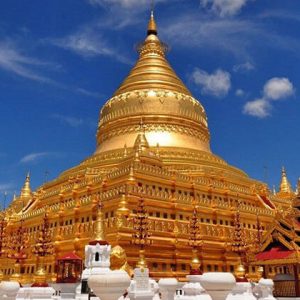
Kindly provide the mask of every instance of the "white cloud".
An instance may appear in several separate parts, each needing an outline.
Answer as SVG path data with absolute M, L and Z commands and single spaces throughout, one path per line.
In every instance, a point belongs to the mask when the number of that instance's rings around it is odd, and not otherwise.
M 98 25 L 102 28 L 107 28 L 115 30 L 121 30 L 129 26 L 140 26 L 142 23 L 145 27 L 145 21 L 144 12 L 147 10 L 150 16 L 151 0 L 85 0 L 89 3 L 96 8 L 100 6 L 101 8 L 105 8 L 106 12 L 101 19 L 101 21 Z M 169 0 L 155 0 L 155 6 L 161 3 L 167 3 L 171 1 Z M 172 3 L 182 1 L 184 0 L 171 0 Z
M 3 193 L 10 191 L 14 188 L 14 185 L 11 183 L 0 183 L 0 192 L 4 192 Z
M 82 32 L 78 32 L 78 33 L 73 34 L 61 39 L 54 39 L 50 41 L 54 44 L 54 45 L 62 48 L 71 50 L 83 56 L 90 57 L 101 55 L 112 55 L 112 50 L 106 47 L 100 37 L 96 39 L 90 37 L 89 35 Z
M 161 34 L 167 42 L 172 45 L 176 44 L 176 47 L 187 47 L 193 50 L 200 49 L 207 51 L 213 50 L 217 53 L 222 53 L 227 52 L 239 60 L 250 61 L 251 62 L 256 54 L 254 50 L 259 46 L 268 49 L 279 49 L 293 53 L 298 57 L 300 52 L 300 41 L 292 36 L 279 34 L 270 30 L 268 26 L 260 19 L 254 18 L 212 18 L 199 12 L 188 12 L 190 13 L 179 12 L 179 13 L 161 22 L 163 26 L 159 26 Z
M 93 129 L 94 129 L 97 124 L 97 123 L 95 120 L 87 118 L 87 119 L 80 118 L 72 116 L 65 115 L 59 114 L 54 114 L 50 116 L 50 117 L 55 119 L 62 123 L 66 124 L 72 127 L 77 128 L 81 126 L 87 126 Z
M 43 67 L 51 65 L 51 64 L 39 60 L 35 58 L 30 57 L 22 53 L 22 52 L 13 42 L 9 40 L 0 41 L 0 68 L 7 71 L 15 74 L 21 77 L 37 81 L 49 83 L 53 82 L 52 80 L 46 77 L 41 75 L 36 69 L 37 68 Z
M 271 79 L 267 81 L 267 82 L 264 86 L 264 94 L 265 98 L 273 100 L 278 100 L 286 98 L 294 94 L 294 89 L 293 85 L 289 79 L 287 78 L 281 78 L 275 77 Z
M 262 118 L 269 116 L 272 109 L 273 101 L 271 100 L 278 100 L 286 98 L 294 94 L 295 90 L 292 83 L 288 78 L 284 78 L 274 77 L 267 81 L 264 86 L 263 93 L 263 97 L 246 103 L 243 110 L 244 113 L 253 116 L 257 117 Z
M 246 103 L 243 109 L 243 112 L 248 115 L 260 118 L 264 118 L 270 115 L 271 108 L 272 108 L 269 102 L 266 100 L 262 98 L 263 99 L 257 99 Z
M 237 89 L 235 93 L 235 95 L 239 97 L 243 97 L 245 95 L 245 91 L 242 89 Z
M 191 76 L 192 79 L 195 84 L 201 87 L 201 91 L 204 93 L 213 95 L 217 97 L 221 97 L 227 95 L 231 87 L 231 77 L 229 73 L 220 69 L 217 70 L 211 74 L 208 74 L 206 71 L 196 68 L 193 72 Z
M 92 97 L 97 98 L 99 98 L 103 96 L 103 95 L 100 94 L 95 92 L 89 91 L 83 88 L 76 88 L 76 91 L 81 94 Z
M 249 0 L 200 0 L 200 4 L 204 7 L 208 7 L 210 9 L 215 13 L 216 13 L 222 17 L 235 15 L 235 14 L 239 13 L 242 7 L 246 5 Z
M 66 124 L 72 127 L 78 127 L 84 124 L 84 122 L 82 118 L 78 118 L 70 116 L 67 116 L 59 114 L 55 114 L 51 116 L 61 122 Z
M 242 64 L 234 65 L 233 67 L 233 71 L 235 72 L 239 72 L 243 73 L 254 70 L 255 68 L 255 66 L 250 62 L 248 61 Z
M 85 27 L 78 31 L 63 38 L 51 39 L 46 40 L 53 45 L 64 49 L 69 50 L 77 54 L 86 58 L 92 58 L 98 56 L 107 56 L 112 57 L 123 63 L 130 63 L 129 59 L 124 56 L 117 50 L 115 46 L 111 46 L 105 41 L 103 37 L 99 32 L 98 28 L 91 25 Z
M 151 2 L 148 0 L 88 0 L 89 3 L 93 5 L 107 6 L 111 6 L 115 5 L 116 6 L 120 6 L 126 8 L 143 9 L 147 8 L 150 9 Z M 166 0 L 156 0 L 156 3 L 168 1 Z
M 162 34 L 167 37 L 168 41 L 173 45 L 175 43 L 180 47 L 202 48 L 206 51 L 209 49 L 217 49 L 223 52 L 226 51 L 235 56 L 240 60 L 249 60 L 250 55 L 249 54 L 252 48 L 251 42 L 256 41 L 266 35 L 270 38 L 269 33 L 266 33 L 265 28 L 259 23 L 255 23 L 250 20 L 244 19 L 212 19 L 198 13 L 189 13 L 189 15 L 179 15 L 174 17 L 161 27 Z
M 28 154 L 21 158 L 20 163 L 24 164 L 27 163 L 32 163 L 37 161 L 43 158 L 53 155 L 53 153 L 51 152 L 39 152 L 37 153 L 32 153 Z
M 89 0 L 89 3 L 93 5 L 99 5 L 103 6 L 110 5 L 119 5 L 123 7 L 135 7 L 138 5 L 145 5 L 147 2 L 149 6 L 149 0 Z
M 46 76 L 42 75 L 43 72 L 50 70 L 56 71 L 61 69 L 60 65 L 54 63 L 41 60 L 27 55 L 11 40 L 0 41 L 0 69 L 14 74 L 21 77 L 31 80 L 49 84 L 56 86 L 56 87 L 68 90 L 74 90 L 74 88 L 71 88 Z M 83 90 L 85 89 L 78 88 L 77 91 L 83 94 L 88 95 L 88 91 Z
M 0 41 L 0 69 L 14 74 L 20 77 L 39 82 L 46 83 L 61 89 L 79 93 L 87 96 L 94 97 L 99 97 L 99 94 L 91 92 L 79 87 L 75 87 L 69 86 L 57 81 L 43 75 L 41 74 L 47 71 L 58 71 L 62 69 L 61 65 L 54 63 L 38 59 L 24 54 L 24 51 L 17 46 L 12 40 L 7 40 L 3 41 Z
M 297 11 L 295 9 L 294 11 L 290 10 L 271 10 L 269 7 L 267 10 L 262 12 L 258 17 L 263 19 L 270 18 L 276 18 L 290 20 L 298 22 L 300 22 L 300 17 Z

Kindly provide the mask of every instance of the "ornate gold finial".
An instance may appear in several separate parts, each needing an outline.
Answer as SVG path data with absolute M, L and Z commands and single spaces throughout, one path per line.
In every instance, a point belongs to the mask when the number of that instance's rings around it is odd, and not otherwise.
M 97 215 L 96 220 L 94 224 L 94 231 L 93 242 L 103 242 L 107 243 L 105 240 L 105 232 L 104 225 L 103 210 L 102 212 L 103 207 L 102 203 L 100 199 L 98 199 L 97 210 Z
M 119 204 L 119 208 L 118 206 L 117 213 L 118 215 L 128 217 L 130 212 L 130 211 L 127 206 L 128 206 L 127 199 L 126 195 L 124 194 L 122 194 L 120 203 Z
M 147 33 L 148 36 L 152 34 L 155 35 L 157 35 L 158 31 L 157 33 L 157 27 L 154 17 L 154 12 L 153 7 L 152 7 L 150 19 L 148 24 Z
M 25 182 L 23 187 L 21 191 L 21 198 L 26 199 L 31 197 L 30 179 L 30 173 L 28 172 L 26 176 Z
M 116 210 L 117 224 L 118 228 L 119 228 L 123 227 L 124 221 L 129 217 L 130 211 L 127 206 L 127 199 L 125 194 L 122 194 L 121 199 L 119 203 L 117 211 Z
M 134 170 L 134 166 L 131 164 L 129 168 L 129 172 L 128 181 L 132 184 L 136 183 L 135 182 Z
M 282 167 L 282 176 L 281 180 L 279 193 L 292 194 L 293 192 L 290 184 L 287 178 L 287 176 L 286 172 L 285 167 Z

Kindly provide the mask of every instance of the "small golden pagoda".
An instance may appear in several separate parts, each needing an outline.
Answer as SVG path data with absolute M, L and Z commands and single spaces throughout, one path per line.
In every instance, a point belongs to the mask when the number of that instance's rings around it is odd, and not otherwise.
M 277 194 L 280 198 L 289 200 L 290 198 L 295 196 L 295 194 L 291 187 L 291 185 L 289 181 L 288 182 L 287 174 L 285 168 L 286 167 L 282 167 L 282 173 L 280 186 L 279 191 Z
M 234 271 L 240 260 L 239 255 L 232 251 L 230 245 L 234 235 L 234 222 L 236 207 L 239 202 L 240 221 L 246 240 L 255 239 L 257 232 L 257 215 L 259 215 L 262 233 L 266 233 L 272 225 L 278 212 L 290 207 L 294 196 L 290 189 L 286 190 L 283 183 L 281 189 L 285 194 L 280 192 L 274 195 L 264 183 L 251 178 L 244 172 L 230 165 L 211 151 L 207 117 L 203 107 L 175 73 L 166 58 L 167 46 L 159 40 L 157 26 L 152 12 L 148 27 L 146 39 L 138 48 L 139 57 L 135 65 L 112 97 L 101 108 L 97 133 L 97 147 L 94 153 L 77 166 L 62 173 L 56 179 L 44 184 L 34 191 L 30 190 L 30 178 L 28 174 L 20 195 L 14 199 L 8 208 L 4 211 L 5 231 L 4 239 L 18 229 L 18 221 L 22 215 L 22 225 L 27 231 L 29 242 L 33 249 L 38 238 L 46 208 L 48 212 L 49 231 L 53 242 L 53 252 L 44 257 L 44 268 L 48 280 L 56 278 L 55 267 L 57 259 L 70 252 L 84 259 L 84 246 L 89 243 L 93 235 L 94 222 L 97 218 L 97 206 L 100 201 L 103 205 L 102 213 L 106 240 L 113 246 L 119 246 L 125 249 L 129 266 L 135 266 L 139 258 L 139 247 L 132 243 L 132 237 L 135 231 L 133 221 L 138 211 L 139 201 L 143 198 L 143 204 L 148 216 L 147 224 L 151 237 L 151 244 L 144 249 L 151 275 L 156 278 L 174 276 L 180 279 L 189 274 L 192 253 L 190 242 L 190 223 L 195 207 L 197 207 L 197 225 L 201 233 L 201 267 L 203 271 Z M 31 249 L 27 249 L 26 256 L 20 267 L 22 282 L 33 282 L 36 265 L 36 258 Z M 9 278 L 14 270 L 14 261 L 2 255 L 0 264 L 5 279 Z M 193 247 L 193 252 L 197 253 L 196 243 Z M 250 269 L 249 273 L 257 271 Z

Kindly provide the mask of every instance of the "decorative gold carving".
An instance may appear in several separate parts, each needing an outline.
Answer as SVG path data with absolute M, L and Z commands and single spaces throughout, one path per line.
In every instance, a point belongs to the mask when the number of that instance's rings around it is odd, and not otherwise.
M 193 129 L 193 128 L 182 125 L 168 124 L 164 123 L 158 124 L 150 124 L 148 123 L 145 127 L 145 131 L 148 132 L 154 131 L 155 132 L 172 132 L 189 135 L 189 136 L 198 138 L 199 139 L 205 142 L 209 142 L 209 136 L 201 130 L 197 129 Z M 132 126 L 125 125 L 127 126 L 119 127 L 116 129 L 112 129 L 105 133 L 100 134 L 98 138 L 98 142 L 101 143 L 113 137 L 117 136 L 121 136 L 127 133 L 138 133 L 140 129 L 140 125 L 130 125 Z

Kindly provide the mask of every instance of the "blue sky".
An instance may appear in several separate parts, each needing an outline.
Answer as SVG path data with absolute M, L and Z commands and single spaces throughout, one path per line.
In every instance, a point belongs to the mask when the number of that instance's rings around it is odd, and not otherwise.
M 32 185 L 34 189 L 46 180 L 54 178 L 62 171 L 77 164 L 95 150 L 95 136 L 99 110 L 125 77 L 137 57 L 134 46 L 144 39 L 149 15 L 150 0 L 63 0 L 40 1 L 3 0 L 0 4 L 0 99 L 1 106 L 0 131 L 0 197 L 7 190 L 9 199 L 15 190 L 19 192 L 27 172 L 31 171 Z M 300 1 L 291 0 L 156 0 L 156 15 L 160 37 L 170 46 L 169 61 L 197 99 L 204 105 L 208 116 L 213 151 L 230 163 L 246 171 L 251 177 L 269 182 L 270 186 L 279 184 L 281 166 L 285 165 L 291 182 L 294 186 L 299 176 L 299 152 L 300 104 L 298 100 L 300 72 L 300 16 Z

